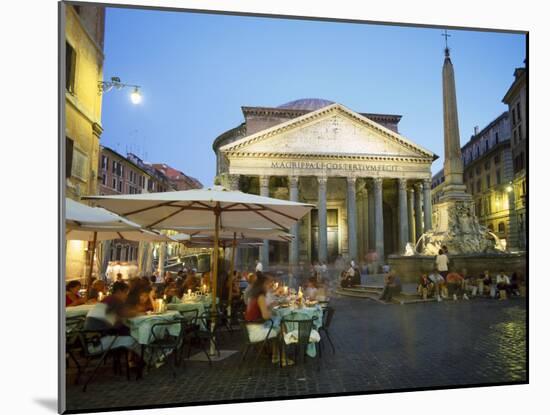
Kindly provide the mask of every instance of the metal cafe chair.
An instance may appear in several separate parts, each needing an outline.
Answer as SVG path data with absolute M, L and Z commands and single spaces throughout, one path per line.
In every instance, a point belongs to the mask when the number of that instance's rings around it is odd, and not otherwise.
M 307 318 L 298 313 L 293 313 L 288 316 L 283 317 L 281 324 L 281 328 L 280 347 L 286 351 L 286 346 L 291 346 L 294 350 L 293 356 L 296 363 L 299 357 L 304 364 L 305 361 L 307 349 L 310 344 L 315 344 L 318 364 L 318 369 L 320 369 L 321 349 L 318 341 L 313 341 L 311 336 L 314 329 L 313 325 L 317 317 Z M 287 341 L 285 336 L 290 333 L 294 333 L 294 341 Z M 281 367 L 283 362 L 281 357 L 280 361 Z
M 151 326 L 151 340 L 147 346 L 150 352 L 150 356 L 148 364 L 149 369 L 155 356 L 155 351 L 160 351 L 160 352 L 167 363 L 171 362 L 168 357 L 170 352 L 173 353 L 173 358 L 174 362 L 171 365 L 172 376 L 176 377 L 175 367 L 179 365 L 179 361 L 178 356 L 183 344 L 184 334 L 182 330 L 182 319 L 178 318 L 171 321 L 165 321 L 156 323 Z M 178 335 L 173 335 L 169 332 L 172 327 L 178 327 Z
M 321 336 L 321 346 L 323 342 L 323 337 L 326 337 L 332 349 L 334 355 L 335 353 L 335 348 L 330 336 L 329 331 L 330 326 L 335 312 L 334 308 L 326 306 L 323 311 L 322 326 L 318 330 L 321 335 L 322 332 L 324 336 Z
M 212 315 L 210 311 L 206 311 L 196 319 L 202 325 L 201 330 L 197 330 L 197 335 L 200 341 L 206 340 L 213 343 L 216 351 L 217 355 L 220 356 L 217 337 L 216 335 L 219 331 L 219 327 L 220 323 L 219 318 L 216 314 Z M 213 323 L 214 325 L 214 331 L 211 330 Z
M 181 320 L 183 336 L 183 343 L 188 342 L 188 350 L 187 357 L 190 357 L 193 341 L 195 341 L 206 356 L 211 367 L 212 363 L 207 350 L 204 346 L 200 333 L 202 329 L 199 318 L 197 309 L 191 310 L 180 311 L 182 318 Z M 181 356 L 183 356 L 184 344 L 182 344 L 181 351 Z
M 76 359 L 76 354 L 82 352 L 82 346 L 79 337 L 79 332 L 83 329 L 85 318 L 85 316 L 78 316 L 76 317 L 70 317 L 66 318 L 65 337 L 65 342 L 67 361 L 67 368 L 69 368 L 69 361 L 72 360 L 77 368 L 77 374 L 76 381 L 81 374 L 82 368 L 77 358 Z
M 80 374 L 84 374 L 88 366 L 92 360 L 98 360 L 93 370 L 83 387 L 83 392 L 87 391 L 87 386 L 95 376 L 99 368 L 105 361 L 108 355 L 112 353 L 114 349 L 113 346 L 119 335 L 108 330 L 103 331 L 99 330 L 89 330 L 83 329 L 78 332 L 80 342 L 82 347 L 82 354 L 87 361 L 79 374 L 75 383 L 78 383 Z M 129 379 L 128 355 L 126 353 L 126 369 L 127 379 Z
M 239 317 L 239 324 L 243 333 L 244 339 L 244 348 L 242 354 L 241 362 L 244 362 L 249 351 L 250 347 L 260 346 L 255 358 L 254 363 L 256 364 L 268 341 L 273 330 L 274 321 L 270 319 L 266 320 L 261 319 L 253 321 L 247 321 Z M 265 337 L 261 339 L 257 340 L 251 339 L 250 334 L 249 327 L 253 325 L 257 325 L 260 324 L 268 324 L 268 330 Z

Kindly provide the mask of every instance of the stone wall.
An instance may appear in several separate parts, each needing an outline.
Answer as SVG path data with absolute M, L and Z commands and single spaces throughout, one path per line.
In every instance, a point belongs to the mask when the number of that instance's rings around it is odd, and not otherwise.
M 499 270 L 504 269 L 509 277 L 514 271 L 526 278 L 526 259 L 525 254 L 521 253 L 515 254 L 495 254 L 473 255 L 449 255 L 450 263 L 449 270 L 461 272 L 466 269 L 468 275 L 477 275 L 482 273 L 488 269 L 493 277 Z M 434 267 L 435 257 L 431 256 L 404 256 L 390 255 L 388 258 L 388 264 L 404 282 L 416 282 L 422 273 L 429 273 Z

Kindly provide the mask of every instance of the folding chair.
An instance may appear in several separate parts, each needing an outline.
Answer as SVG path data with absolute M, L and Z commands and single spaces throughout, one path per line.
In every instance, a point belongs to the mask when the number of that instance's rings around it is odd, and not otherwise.
M 334 355 L 335 353 L 335 348 L 332 341 L 329 333 L 329 329 L 335 312 L 334 308 L 328 306 L 323 310 L 322 325 L 318 330 L 321 335 L 321 331 L 325 336 L 321 336 L 321 346 L 323 342 L 323 337 L 326 337 L 331 347 Z
M 265 347 L 269 339 L 273 337 L 271 334 L 274 333 L 273 328 L 274 321 L 270 319 L 268 320 L 246 321 L 240 318 L 239 323 L 242 330 L 245 341 L 245 345 L 242 356 L 241 361 L 242 363 L 245 360 L 249 350 L 252 347 L 260 345 L 259 349 L 254 360 L 255 364 Z M 256 325 L 265 325 L 266 323 L 268 326 L 268 330 L 264 338 L 260 339 L 252 339 L 250 335 L 249 327 Z
M 320 335 L 317 331 L 313 329 L 313 325 L 317 317 L 308 318 L 304 318 L 298 313 L 293 313 L 283 318 L 281 324 L 281 347 L 286 349 L 286 346 L 292 346 L 294 350 L 294 359 L 296 363 L 299 356 L 304 364 L 307 348 L 310 344 L 314 344 L 316 349 L 318 364 L 318 369 L 320 369 L 321 349 L 319 346 Z M 318 336 L 314 336 L 316 332 Z M 282 358 L 281 360 L 281 367 L 282 365 Z
M 169 361 L 167 351 L 172 351 L 174 356 L 174 362 L 171 366 L 173 376 L 176 377 L 175 366 L 179 366 L 178 356 L 179 351 L 183 344 L 184 333 L 183 332 L 182 319 L 177 319 L 170 321 L 165 321 L 153 324 L 151 328 L 151 334 L 152 340 L 147 346 L 151 353 L 148 366 L 151 367 L 152 360 L 155 356 L 154 350 L 159 350 L 167 363 Z M 178 326 L 178 334 L 174 335 L 170 333 L 170 329 Z

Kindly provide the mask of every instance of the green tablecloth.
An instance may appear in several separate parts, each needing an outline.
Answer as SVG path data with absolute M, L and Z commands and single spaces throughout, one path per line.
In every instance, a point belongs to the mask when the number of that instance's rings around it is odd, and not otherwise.
M 286 317 L 290 319 L 295 319 L 306 318 L 310 319 L 316 317 L 313 323 L 313 327 L 317 329 L 322 326 L 323 309 L 318 305 L 312 307 L 294 308 L 289 307 L 281 308 L 273 308 L 273 314 L 278 317 L 282 318 Z
M 177 311 L 171 310 L 161 314 L 154 314 L 139 316 L 128 319 L 127 323 L 130 329 L 131 335 L 139 344 L 146 345 L 153 341 L 153 337 L 151 333 L 153 325 L 160 322 L 173 320 L 180 317 L 180 313 Z M 174 336 L 178 336 L 181 330 L 181 325 L 175 324 L 169 327 L 169 333 Z M 158 333 L 155 331 L 156 336 L 161 336 L 162 333 Z
M 84 304 L 82 305 L 70 307 L 66 307 L 66 318 L 79 317 L 84 317 L 87 315 L 88 311 L 92 309 L 93 308 L 95 304 Z
M 182 302 L 178 303 L 171 303 L 167 304 L 167 309 L 179 312 L 197 310 L 197 317 L 201 317 L 205 312 L 205 307 L 204 303 L 200 302 Z M 198 323 L 203 330 L 206 329 L 206 324 L 205 326 L 204 320 L 199 318 Z

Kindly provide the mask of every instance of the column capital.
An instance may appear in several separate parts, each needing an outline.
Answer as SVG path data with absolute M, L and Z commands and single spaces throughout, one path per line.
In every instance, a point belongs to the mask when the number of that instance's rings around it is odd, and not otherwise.
M 375 190 L 382 189 L 383 179 L 380 177 L 376 177 L 372 179 L 373 185 L 375 189 Z
M 260 175 L 259 177 L 259 181 L 260 187 L 269 187 L 269 182 L 270 176 L 264 175 Z
M 349 186 L 355 186 L 357 178 L 355 177 L 346 177 L 348 187 Z
M 431 188 L 432 182 L 433 181 L 429 178 L 426 178 L 422 180 L 423 185 L 426 187 Z
M 422 191 L 423 187 L 423 186 L 422 182 L 418 182 L 414 183 L 413 187 L 418 191 Z
M 400 190 L 407 190 L 407 179 L 405 178 L 398 178 L 398 186 Z
M 297 176 L 291 175 L 293 176 L 288 176 L 289 182 L 290 187 L 297 187 L 298 185 L 299 180 L 299 176 Z
M 317 179 L 319 186 L 326 186 L 328 178 L 325 176 L 318 176 Z

